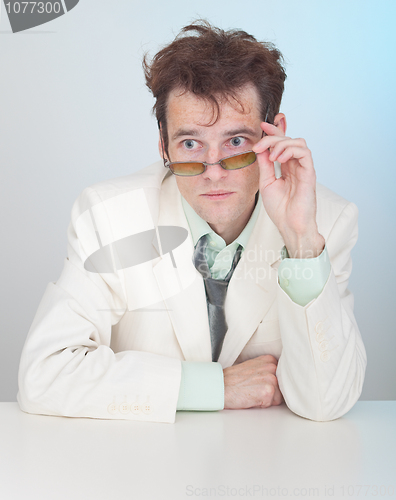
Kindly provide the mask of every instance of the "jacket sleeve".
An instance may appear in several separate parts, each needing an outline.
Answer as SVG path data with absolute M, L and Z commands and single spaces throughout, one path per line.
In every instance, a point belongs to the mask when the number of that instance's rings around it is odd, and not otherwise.
M 27 337 L 20 360 L 18 401 L 22 410 L 31 413 L 80 417 L 104 418 L 174 422 L 181 377 L 181 360 L 147 352 L 127 351 L 115 353 L 110 347 L 112 326 L 118 322 L 127 309 L 120 271 L 102 273 L 86 271 L 84 264 L 94 245 L 96 229 L 90 219 L 92 206 L 100 202 L 96 191 L 88 187 L 74 204 L 68 234 L 68 253 L 61 276 L 56 283 L 50 283 L 46 289 Z
M 347 287 L 352 265 L 350 253 L 357 240 L 357 224 L 358 212 L 354 203 L 349 203 L 343 209 L 327 235 L 326 244 L 331 264 L 330 275 L 323 290 L 318 297 L 303 307 L 297 304 L 278 286 L 278 297 L 279 319 L 283 349 L 278 362 L 277 375 L 280 388 L 288 407 L 295 413 L 306 418 L 319 421 L 333 420 L 341 416 L 351 409 L 361 394 L 366 366 L 366 353 L 353 312 L 353 296 Z

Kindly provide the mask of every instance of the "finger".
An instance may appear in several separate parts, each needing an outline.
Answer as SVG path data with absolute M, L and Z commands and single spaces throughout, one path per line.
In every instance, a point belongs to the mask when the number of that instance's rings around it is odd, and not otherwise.
M 291 147 L 297 147 L 304 148 L 308 150 L 306 143 L 304 139 L 300 139 L 283 138 L 283 140 L 277 142 L 272 145 L 271 149 L 270 158 L 269 156 L 270 161 L 275 161 L 280 154 L 282 154 L 285 149 Z
M 272 405 L 276 406 L 282 404 L 284 400 L 282 393 L 281 393 L 279 388 L 278 385 L 275 389 Z
M 262 355 L 257 358 L 256 359 L 264 362 L 269 364 L 273 364 L 277 365 L 278 361 L 277 358 L 272 355 L 268 354 L 264 355 Z
M 292 147 L 287 148 L 278 156 L 275 155 L 275 159 L 271 161 L 277 161 L 282 164 L 285 163 L 291 159 L 295 159 L 298 160 L 301 166 L 309 169 L 313 169 L 313 164 L 312 157 L 308 148 Z
M 268 148 L 266 141 L 262 142 L 266 137 L 284 137 L 285 135 L 283 130 L 272 124 L 265 122 L 261 122 L 260 127 L 261 125 L 262 131 L 263 129 L 264 137 L 256 144 L 258 145 L 262 144 L 262 148 L 261 146 L 258 147 L 261 149 L 256 151 L 253 147 L 253 150 L 257 152 L 261 152 Z
M 279 405 L 284 401 L 283 396 L 280 390 L 278 382 L 278 378 L 275 376 L 275 380 L 273 380 L 274 389 L 272 401 L 272 405 Z
M 266 186 L 276 181 L 276 178 L 274 164 L 273 162 L 269 161 L 268 156 L 269 158 L 269 151 L 265 150 L 264 152 L 257 154 L 257 159 L 259 167 L 260 185 L 264 185 Z
M 263 386 L 261 393 L 261 401 L 259 406 L 263 408 L 267 408 L 273 405 L 274 397 L 275 397 L 276 387 L 273 383 L 268 383 Z
M 263 151 L 274 148 L 276 144 L 286 140 L 294 140 L 289 137 L 285 137 L 284 135 L 280 136 L 274 136 L 276 135 L 270 136 L 269 135 L 260 139 L 251 149 L 257 153 L 265 152 Z
M 267 122 L 261 122 L 260 126 L 266 135 L 271 136 L 283 136 L 285 135 L 282 129 L 274 125 Z

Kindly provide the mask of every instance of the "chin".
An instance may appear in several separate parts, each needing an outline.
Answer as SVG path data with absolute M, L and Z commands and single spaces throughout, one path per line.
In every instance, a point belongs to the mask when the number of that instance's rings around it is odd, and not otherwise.
M 203 219 L 209 224 L 216 225 L 220 224 L 222 225 L 227 224 L 227 225 L 231 223 L 238 218 L 239 214 L 234 211 L 231 211 L 226 209 L 221 211 L 212 209 L 208 210 L 203 209 L 199 211 L 195 210 L 202 219 Z

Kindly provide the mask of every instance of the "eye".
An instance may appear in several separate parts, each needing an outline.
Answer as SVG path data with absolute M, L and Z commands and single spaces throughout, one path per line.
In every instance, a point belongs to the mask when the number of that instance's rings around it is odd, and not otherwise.
M 238 136 L 239 137 L 235 137 L 230 140 L 231 145 L 235 147 L 239 147 L 240 146 L 245 142 L 245 138 Z
M 194 148 L 195 144 L 195 141 L 191 139 L 188 139 L 183 141 L 183 144 L 185 148 L 190 150 Z

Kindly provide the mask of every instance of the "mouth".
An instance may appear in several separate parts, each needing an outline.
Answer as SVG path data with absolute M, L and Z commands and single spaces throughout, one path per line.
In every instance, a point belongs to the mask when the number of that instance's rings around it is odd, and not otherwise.
M 212 191 L 214 192 L 210 192 L 202 194 L 201 196 L 208 198 L 206 199 L 215 200 L 220 200 L 225 199 L 234 194 L 233 192 L 219 191 Z

